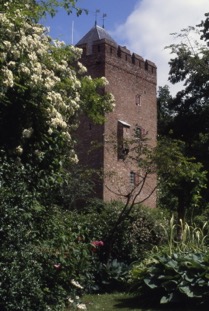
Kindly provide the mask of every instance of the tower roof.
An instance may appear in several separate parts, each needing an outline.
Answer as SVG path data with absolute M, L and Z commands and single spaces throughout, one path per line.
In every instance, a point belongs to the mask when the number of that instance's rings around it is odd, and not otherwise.
M 90 29 L 84 36 L 76 45 L 77 46 L 85 44 L 87 45 L 87 50 L 90 51 L 91 51 L 92 46 L 94 41 L 104 39 L 106 39 L 112 42 L 117 45 L 117 44 L 104 28 L 101 27 L 97 25 L 96 25 Z

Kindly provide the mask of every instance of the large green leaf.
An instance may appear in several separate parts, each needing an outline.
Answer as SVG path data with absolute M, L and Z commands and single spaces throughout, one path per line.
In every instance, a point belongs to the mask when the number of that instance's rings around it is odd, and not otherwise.
M 200 295 L 193 293 L 195 292 L 191 290 L 191 286 L 187 285 L 189 286 L 180 286 L 179 289 L 180 292 L 187 295 L 187 297 L 194 298 L 194 297 L 199 298 L 201 298 L 201 294 L 198 294 Z
M 165 304 L 170 302 L 171 301 L 173 297 L 173 293 L 168 294 L 167 296 L 163 296 L 160 301 L 161 304 Z
M 148 278 L 145 278 L 144 281 L 145 284 L 152 289 L 159 287 L 158 286 L 157 284 L 153 283 L 153 280 Z

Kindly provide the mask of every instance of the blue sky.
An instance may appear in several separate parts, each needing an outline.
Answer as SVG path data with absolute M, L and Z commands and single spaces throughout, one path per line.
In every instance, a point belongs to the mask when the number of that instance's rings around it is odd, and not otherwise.
M 97 15 L 97 25 L 103 26 L 102 14 L 108 14 L 105 18 L 105 28 L 119 45 L 126 45 L 129 50 L 138 54 L 144 58 L 155 62 L 158 68 L 158 86 L 162 86 L 168 84 L 173 95 L 183 86 L 179 85 L 173 86 L 169 84 L 168 79 L 169 68 L 168 63 L 171 57 L 169 51 L 164 47 L 176 42 L 170 34 L 176 32 L 180 32 L 180 30 L 189 26 L 194 26 L 204 19 L 204 13 L 209 12 L 209 0 L 79 0 L 77 4 L 79 8 L 84 8 L 89 10 L 88 16 L 84 13 L 78 17 L 74 14 L 68 16 L 64 11 L 60 11 L 57 16 L 52 19 L 48 17 L 44 22 L 45 25 L 50 27 L 50 34 L 54 39 L 58 39 L 64 41 L 68 44 L 75 44 L 94 26 L 96 9 L 101 11 Z
M 104 19 L 104 23 L 105 29 L 109 32 L 114 31 L 119 25 L 124 24 L 127 18 L 134 10 L 135 6 L 140 0 L 78 0 L 77 5 L 80 8 L 88 9 L 89 13 L 88 14 L 84 13 L 78 17 L 74 14 L 68 15 L 64 10 L 60 10 L 56 17 L 52 18 L 48 17 L 44 24 L 49 25 L 51 30 L 50 33 L 53 38 L 56 38 L 64 41 L 68 44 L 75 44 L 83 37 L 90 28 L 94 26 L 96 19 L 98 25 L 103 26 L 103 14 L 107 15 Z M 72 27 L 73 29 L 73 37 L 72 34 Z M 99 10 L 101 12 L 95 12 Z

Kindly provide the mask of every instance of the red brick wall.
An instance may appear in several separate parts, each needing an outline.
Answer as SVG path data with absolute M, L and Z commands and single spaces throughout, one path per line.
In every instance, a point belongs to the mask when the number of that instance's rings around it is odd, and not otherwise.
M 118 159 L 117 154 L 117 137 L 118 119 L 131 125 L 130 126 L 129 132 L 133 134 L 136 124 L 142 129 L 143 133 L 148 133 L 149 143 L 152 147 L 156 145 L 157 125 L 156 92 L 156 67 L 152 62 L 143 60 L 143 58 L 135 54 L 131 54 L 125 47 L 116 47 L 113 43 L 106 40 L 100 40 L 95 42 L 92 55 L 83 55 L 82 60 L 83 64 L 88 68 L 88 73 L 94 77 L 105 76 L 110 83 L 106 88 L 106 92 L 110 92 L 114 95 L 116 102 L 116 106 L 114 111 L 107 115 L 107 120 L 103 126 L 92 126 L 91 130 L 87 129 L 89 125 L 89 121 L 86 118 L 82 119 L 78 132 L 79 136 L 79 157 L 82 163 L 86 163 L 94 167 L 102 167 L 105 176 L 103 185 L 101 185 L 101 193 L 97 195 L 107 201 L 123 198 L 119 194 L 127 194 L 130 189 L 130 171 L 138 171 L 138 166 L 132 161 Z M 140 196 L 140 200 L 148 196 L 156 184 L 156 174 L 149 178 Z M 97 140 L 102 147 L 98 150 L 90 157 L 81 155 L 87 151 L 91 144 L 91 140 Z M 156 204 L 156 197 L 155 193 L 144 203 L 153 208 Z

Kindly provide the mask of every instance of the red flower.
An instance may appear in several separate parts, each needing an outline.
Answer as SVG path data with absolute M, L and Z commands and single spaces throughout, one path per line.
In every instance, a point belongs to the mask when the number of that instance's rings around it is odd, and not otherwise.
M 92 251 L 96 252 L 96 249 L 99 247 L 104 246 L 104 242 L 102 241 L 92 241 L 91 244 L 93 247 Z

